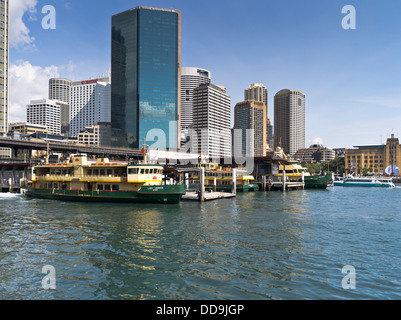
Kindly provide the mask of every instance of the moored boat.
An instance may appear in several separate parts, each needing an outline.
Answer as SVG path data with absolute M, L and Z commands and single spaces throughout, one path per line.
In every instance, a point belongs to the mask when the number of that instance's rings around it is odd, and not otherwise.
M 305 188 L 308 189 L 322 189 L 327 188 L 330 184 L 332 180 L 332 176 L 330 175 L 313 175 L 311 176 L 305 176 L 304 178 Z
M 342 180 L 340 180 L 334 181 L 334 186 L 355 187 L 381 187 L 394 188 L 395 186 L 391 179 L 389 178 L 366 177 L 360 177 L 348 176 Z
M 163 184 L 163 166 L 155 164 L 133 164 L 121 162 L 111 162 L 107 159 L 99 159 L 95 162 L 88 162 L 86 155 L 76 155 L 71 159 L 71 163 L 49 164 L 34 166 L 31 179 L 28 183 L 25 195 L 32 198 L 39 198 L 57 200 L 111 202 L 135 202 L 158 203 L 178 203 L 185 193 L 185 186 L 181 184 Z

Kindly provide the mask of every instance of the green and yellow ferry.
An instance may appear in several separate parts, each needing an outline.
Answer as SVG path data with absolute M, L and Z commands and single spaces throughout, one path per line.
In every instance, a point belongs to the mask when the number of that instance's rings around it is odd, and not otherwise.
M 181 184 L 163 184 L 163 165 L 147 164 L 145 159 L 143 164 L 133 164 L 121 162 L 111 162 L 106 158 L 97 159 L 96 162 L 89 162 L 86 155 L 74 155 L 69 163 L 51 164 L 44 164 L 33 167 L 32 176 L 27 184 L 25 193 L 26 197 L 60 200 L 104 202 L 157 203 L 178 203 L 185 193 L 185 186 Z
M 216 191 L 231 192 L 233 184 L 233 172 L 232 168 L 227 167 L 225 168 L 221 167 L 216 163 L 199 163 L 195 164 L 195 168 L 205 167 L 205 189 L 210 190 L 216 189 Z M 253 175 L 248 174 L 246 168 L 236 168 L 236 192 L 244 192 L 259 191 L 259 185 L 253 182 L 255 179 Z M 200 178 L 196 175 L 191 178 L 199 179 Z M 216 187 L 214 184 L 216 179 Z

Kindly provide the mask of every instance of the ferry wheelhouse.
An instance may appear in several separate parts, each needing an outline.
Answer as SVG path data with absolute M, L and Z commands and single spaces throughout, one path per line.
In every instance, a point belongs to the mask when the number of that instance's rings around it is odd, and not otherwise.
M 185 186 L 182 184 L 163 184 L 163 166 L 155 164 L 133 164 L 121 162 L 111 162 L 106 158 L 97 159 L 96 162 L 90 162 L 85 155 L 77 155 L 72 158 L 71 163 L 49 164 L 34 166 L 31 179 L 28 183 L 26 193 L 27 197 L 61 200 L 86 201 L 140 202 L 155 203 L 178 203 L 185 192 Z

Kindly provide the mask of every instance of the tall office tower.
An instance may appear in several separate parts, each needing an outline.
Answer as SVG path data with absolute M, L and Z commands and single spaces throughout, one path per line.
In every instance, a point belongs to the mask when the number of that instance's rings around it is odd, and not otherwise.
M 0 133 L 7 133 L 8 121 L 8 79 L 9 57 L 9 28 L 8 30 L 9 22 L 9 0 L 0 0 L 0 35 L 1 39 L 0 44 Z
M 286 154 L 292 155 L 296 153 L 298 149 L 305 147 L 305 94 L 299 91 L 284 89 L 275 94 L 274 101 L 274 133 L 275 147 L 280 146 Z
M 248 100 L 236 104 L 235 109 L 235 117 L 234 115 L 235 122 L 234 129 L 241 129 L 241 141 L 237 141 L 234 139 L 235 144 L 234 147 L 236 149 L 235 155 L 238 155 L 252 157 L 259 157 L 266 156 L 267 136 L 267 108 L 264 102 Z M 253 131 L 253 135 L 251 135 L 249 129 Z
M 266 106 L 266 115 L 267 137 L 267 143 L 271 149 L 272 147 L 273 149 L 273 127 L 269 118 L 268 117 L 268 91 L 264 86 L 263 84 L 259 83 L 255 83 L 250 85 L 251 86 L 246 89 L 245 88 L 244 94 L 245 100 L 251 100 L 264 102 Z
M 193 121 L 193 90 L 200 85 L 211 82 L 211 75 L 210 71 L 204 69 L 192 67 L 183 67 L 181 70 L 181 114 L 180 116 L 181 130 L 184 130 L 191 126 Z
M 70 96 L 72 81 L 67 79 L 56 78 L 53 78 L 49 79 L 49 99 L 52 100 L 57 100 L 62 101 L 69 105 L 70 105 Z
M 196 140 L 193 137 L 194 148 L 194 152 L 204 154 L 216 159 L 218 158 L 231 157 L 231 99 L 228 95 L 225 87 L 210 84 L 203 84 L 193 90 L 193 128 L 197 135 Z
M 166 148 L 174 149 L 179 148 L 180 132 L 179 120 L 181 101 L 180 97 L 181 51 L 181 11 L 172 9 L 166 9 L 141 6 L 112 16 L 112 59 L 111 86 L 112 114 L 111 118 L 112 128 L 112 146 L 120 147 L 142 148 L 145 139 L 151 129 L 159 129 L 152 133 L 159 134 L 161 129 L 166 138 Z M 155 141 L 146 141 L 146 145 L 152 145 Z
M 43 99 L 39 100 L 32 100 L 27 107 L 27 123 L 34 124 L 46 126 L 47 129 L 50 134 L 54 134 L 61 135 L 61 117 L 60 106 L 63 102 L 55 100 Z
M 92 126 L 97 123 L 102 122 L 111 122 L 110 108 L 110 94 L 111 86 L 109 77 L 73 82 L 71 87 L 70 106 L 70 136 L 75 137 L 77 136 L 79 132 L 85 129 L 85 127 Z
M 267 109 L 268 107 L 268 90 L 260 83 L 254 83 L 256 84 L 251 84 L 244 92 L 244 99 L 245 101 L 249 100 L 260 101 L 265 103 Z M 266 116 L 267 118 L 267 113 Z

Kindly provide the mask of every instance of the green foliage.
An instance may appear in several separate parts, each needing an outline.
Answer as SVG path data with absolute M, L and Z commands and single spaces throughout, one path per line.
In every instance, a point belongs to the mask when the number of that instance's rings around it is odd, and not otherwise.
M 343 157 L 334 157 L 336 158 L 328 162 L 314 163 L 307 163 L 303 165 L 308 169 L 308 171 L 311 173 L 319 174 L 321 171 L 322 175 L 324 173 L 331 174 L 329 173 L 342 174 L 345 172 L 345 158 Z

